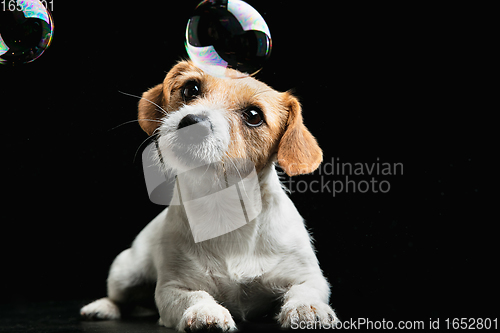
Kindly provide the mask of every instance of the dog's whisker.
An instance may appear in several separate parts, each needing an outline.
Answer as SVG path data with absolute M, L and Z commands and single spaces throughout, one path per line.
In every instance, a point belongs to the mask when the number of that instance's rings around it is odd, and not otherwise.
M 206 170 L 204 172 L 201 177 L 202 179 L 204 177 L 206 173 L 209 169 L 210 168 L 210 164 L 207 164 Z
M 261 90 L 257 91 L 252 94 L 252 97 L 254 97 L 263 93 L 270 92 L 274 91 L 270 89 L 265 89 L 267 90 Z
M 126 93 L 121 91 L 117 91 L 125 95 L 133 97 L 140 99 L 143 99 L 154 105 L 160 109 L 165 116 L 166 114 L 167 116 L 168 112 L 156 103 L 148 99 L 141 96 L 139 96 L 132 94 Z
M 233 161 L 229 158 L 229 161 L 232 163 L 236 170 L 238 174 L 241 181 L 241 182 L 243 189 L 244 192 L 247 197 L 248 198 L 249 198 L 248 193 L 247 194 L 246 190 L 243 180 L 243 176 L 242 178 L 241 174 Z
M 147 142 L 149 140 L 154 140 L 157 135 L 158 134 L 154 134 L 150 136 L 149 137 L 142 141 L 138 148 L 137 148 L 135 153 L 134 156 L 133 163 L 135 163 L 137 155 L 143 144 Z
M 155 119 L 135 119 L 137 120 L 133 120 L 127 121 L 116 126 L 108 130 L 109 131 L 115 130 L 116 129 L 124 125 L 136 122 L 145 121 L 157 122 L 162 123 L 162 121 Z
M 222 160 L 223 166 L 224 166 L 224 170 L 226 170 L 225 167 L 224 160 L 229 160 L 233 165 L 235 169 L 238 174 L 241 181 L 243 181 L 243 176 L 242 178 L 241 174 L 235 164 L 232 160 L 232 158 L 226 153 L 228 152 L 223 152 L 223 156 L 227 157 L 226 158 Z M 244 191 L 248 198 L 248 193 L 247 193 L 245 188 L 243 184 L 243 187 Z

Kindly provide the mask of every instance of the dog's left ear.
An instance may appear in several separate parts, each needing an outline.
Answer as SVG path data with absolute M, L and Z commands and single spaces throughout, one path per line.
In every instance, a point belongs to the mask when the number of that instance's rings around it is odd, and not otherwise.
M 289 112 L 286 128 L 278 147 L 278 163 L 289 176 L 304 174 L 310 173 L 317 169 L 322 160 L 322 151 L 313 135 L 308 130 L 303 123 L 301 106 L 297 99 L 289 93 L 287 91 L 284 95 L 284 100 Z

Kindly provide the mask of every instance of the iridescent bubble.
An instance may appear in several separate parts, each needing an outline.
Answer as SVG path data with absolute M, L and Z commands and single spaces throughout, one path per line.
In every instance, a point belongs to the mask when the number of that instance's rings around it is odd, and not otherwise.
M 241 77 L 232 68 L 248 75 L 252 75 L 260 71 L 271 53 L 272 45 L 271 35 L 268 26 L 262 17 L 255 9 L 245 2 L 240 0 L 205 0 L 197 6 L 187 25 L 185 46 L 190 59 L 200 68 L 214 76 L 221 77 Z
M 52 40 L 54 26 L 52 16 L 45 6 L 38 0 L 11 0 L 1 4 L 4 6 L 0 12 L 0 64 L 9 65 L 16 65 L 28 63 L 37 59 L 49 46 Z

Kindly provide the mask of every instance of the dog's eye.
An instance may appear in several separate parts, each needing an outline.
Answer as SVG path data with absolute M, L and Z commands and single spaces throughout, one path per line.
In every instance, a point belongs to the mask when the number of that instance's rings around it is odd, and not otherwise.
M 242 115 L 245 122 L 248 126 L 255 127 L 260 126 L 263 122 L 263 115 L 262 111 L 256 108 L 251 108 L 253 109 L 248 109 L 242 112 Z
M 187 102 L 193 99 L 199 95 L 201 91 L 199 83 L 195 81 L 188 81 L 182 88 L 182 95 L 185 101 Z

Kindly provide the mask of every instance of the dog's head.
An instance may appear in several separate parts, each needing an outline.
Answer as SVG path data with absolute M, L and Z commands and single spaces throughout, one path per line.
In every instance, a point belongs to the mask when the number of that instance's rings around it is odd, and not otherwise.
M 159 146 L 164 160 L 168 167 L 180 173 L 191 168 L 193 163 L 200 165 L 231 159 L 251 160 L 258 172 L 277 156 L 277 161 L 289 176 L 313 172 L 322 161 L 322 152 L 315 139 L 303 124 L 300 105 L 297 99 L 288 92 L 280 93 L 252 77 L 234 79 L 216 78 L 205 73 L 190 62 L 182 61 L 172 68 L 163 82 L 145 92 L 140 100 L 138 117 L 141 126 L 148 135 L 158 135 Z

